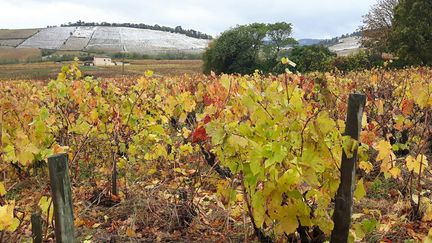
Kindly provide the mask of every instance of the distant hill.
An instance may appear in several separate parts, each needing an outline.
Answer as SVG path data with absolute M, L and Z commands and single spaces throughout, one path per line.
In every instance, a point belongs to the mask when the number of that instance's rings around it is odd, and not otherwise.
M 336 53 L 337 55 L 344 56 L 356 53 L 361 50 L 361 32 L 354 32 L 350 34 L 345 34 L 341 36 L 330 39 L 299 39 L 298 41 L 300 46 L 317 45 L 323 45 L 328 47 L 332 51 Z
M 333 39 L 328 39 L 324 40 L 319 43 L 320 44 L 327 46 L 331 46 L 339 43 L 341 39 L 343 39 L 351 37 L 361 37 L 361 31 L 357 31 L 349 34 L 345 34 L 337 37 L 331 38 Z
M 194 54 L 203 52 L 207 46 L 210 40 L 190 37 L 183 34 L 148 29 L 124 27 L 98 26 L 65 26 L 63 27 L 53 27 L 38 29 L 34 29 L 0 30 L 0 48 L 31 48 L 46 49 L 60 51 L 81 51 L 102 53 L 117 53 L 121 52 L 153 55 L 169 53 L 171 52 L 176 53 L 180 52 Z
M 299 39 L 298 42 L 300 46 L 316 45 L 317 44 L 318 44 L 325 40 L 323 39 Z
M 338 39 L 338 42 L 334 44 L 329 46 L 329 49 L 334 52 L 338 55 L 341 56 L 345 56 L 357 53 L 362 49 L 361 46 L 361 37 L 355 36 L 350 36 L 352 37 L 347 37 Z

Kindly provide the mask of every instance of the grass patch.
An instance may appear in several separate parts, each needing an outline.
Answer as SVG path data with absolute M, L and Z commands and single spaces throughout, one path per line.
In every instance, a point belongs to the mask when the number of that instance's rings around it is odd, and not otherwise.
M 28 38 L 33 35 L 37 33 L 41 29 L 0 29 L 0 39 L 24 39 Z
M 80 66 L 83 75 L 105 78 L 113 78 L 127 76 L 142 76 L 146 70 L 153 70 L 155 74 L 164 76 L 190 74 L 202 74 L 202 60 L 125 60 L 126 62 L 130 62 L 132 64 L 124 66 L 124 74 L 121 66 Z M 40 62 L 38 63 L 16 63 L 5 65 L 0 65 L 0 80 L 46 80 L 56 78 L 61 69 L 62 65 L 66 65 L 68 62 L 54 63 L 56 62 Z M 116 61 L 123 61 L 121 60 L 113 60 Z
M 40 61 L 42 56 L 40 50 L 36 48 L 0 48 L 0 64 L 6 64 L 22 62 L 33 62 Z

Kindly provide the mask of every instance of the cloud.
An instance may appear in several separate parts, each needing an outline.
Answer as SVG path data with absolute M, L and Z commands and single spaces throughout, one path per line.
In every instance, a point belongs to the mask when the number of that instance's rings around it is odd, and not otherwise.
M 184 28 L 191 28 L 215 35 L 238 24 L 245 24 L 255 22 L 270 22 L 283 21 L 293 23 L 295 32 L 294 36 L 300 38 L 327 38 L 354 31 L 361 23 L 361 18 L 376 0 L 329 0 L 325 1 L 319 0 L 306 0 L 302 1 L 282 0 L 265 1 L 261 0 L 240 0 L 236 1 L 226 0 L 211 1 L 207 0 L 165 0 L 151 1 L 129 0 L 116 1 L 110 0 L 99 0 L 87 1 L 83 0 L 67 1 L 41 0 L 0 0 L 0 28 L 8 28 L 43 27 L 81 20 L 95 22 L 128 22 L 166 25 L 174 27 L 180 25 Z

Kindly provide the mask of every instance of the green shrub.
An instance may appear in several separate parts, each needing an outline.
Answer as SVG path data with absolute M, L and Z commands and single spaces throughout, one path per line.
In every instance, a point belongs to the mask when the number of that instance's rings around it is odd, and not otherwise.
M 333 68 L 331 64 L 333 59 L 336 58 L 336 54 L 332 52 L 326 47 L 322 45 L 313 45 L 309 46 L 296 46 L 290 50 L 288 55 L 290 60 L 297 64 L 296 69 L 300 72 L 305 72 L 320 71 L 322 72 L 329 71 Z

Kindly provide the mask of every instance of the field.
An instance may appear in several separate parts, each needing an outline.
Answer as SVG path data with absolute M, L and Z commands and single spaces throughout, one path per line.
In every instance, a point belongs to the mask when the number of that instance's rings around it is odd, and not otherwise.
M 328 240 L 337 221 L 333 221 L 333 212 L 340 209 L 339 184 L 347 183 L 344 169 L 349 161 L 356 161 L 353 198 L 343 201 L 343 208 L 353 208 L 350 242 L 415 242 L 427 239 L 432 222 L 431 174 L 432 148 L 432 68 L 410 68 L 399 70 L 376 69 L 349 73 L 314 73 L 306 75 L 287 73 L 276 76 L 263 75 L 258 72 L 250 75 L 200 75 L 198 61 L 140 61 L 127 68 L 131 75 L 118 76 L 118 69 L 93 70 L 79 69 L 77 62 L 63 68 L 55 81 L 4 80 L 0 82 L 1 171 L 0 190 L 0 233 L 5 242 L 29 241 L 31 236 L 30 214 L 42 214 L 43 238 L 48 241 L 54 239 L 52 195 L 49 180 L 59 173 L 49 175 L 47 163 L 54 164 L 51 155 L 60 154 L 67 158 L 71 184 L 62 193 L 63 202 L 71 189 L 76 241 L 84 242 L 297 242 L 301 240 L 317 242 Z M 358 112 L 347 112 L 348 103 L 357 101 Z M 95 78 L 83 78 L 83 74 L 95 71 Z M 354 127 L 358 133 L 351 136 L 344 133 Z
M 153 70 L 158 75 L 179 75 L 184 73 L 191 74 L 197 74 L 201 72 L 202 61 L 198 60 L 125 60 L 132 64 L 124 67 L 124 75 L 131 77 L 132 76 L 139 76 L 147 70 Z M 44 62 L 40 63 L 10 64 L 4 65 L 0 65 L 0 80 L 46 80 L 56 78 L 59 70 L 63 64 L 48 62 Z M 92 75 L 98 77 L 119 77 L 123 76 L 122 67 L 118 66 L 100 67 L 89 66 L 87 67 L 82 67 L 83 75 Z M 2 52 L 6 53 L 7 52 L 0 48 L 0 58 Z M 64 52 L 65 54 L 69 54 L 69 52 Z
M 0 40 L 0 47 L 3 48 L 13 48 L 17 46 L 23 42 L 24 42 L 25 39 L 2 39 L 4 40 Z
M 11 29 L 13 30 L 7 29 L 0 29 L 0 40 L 13 39 L 24 39 L 28 38 L 37 33 L 41 29 Z
M 39 61 L 41 58 L 41 52 L 39 49 L 33 48 L 25 48 L 21 49 L 9 48 L 0 48 L 0 64 L 5 63 L 15 63 L 22 62 L 35 61 Z M 0 74 L 1 77 L 3 75 L 1 74 Z

